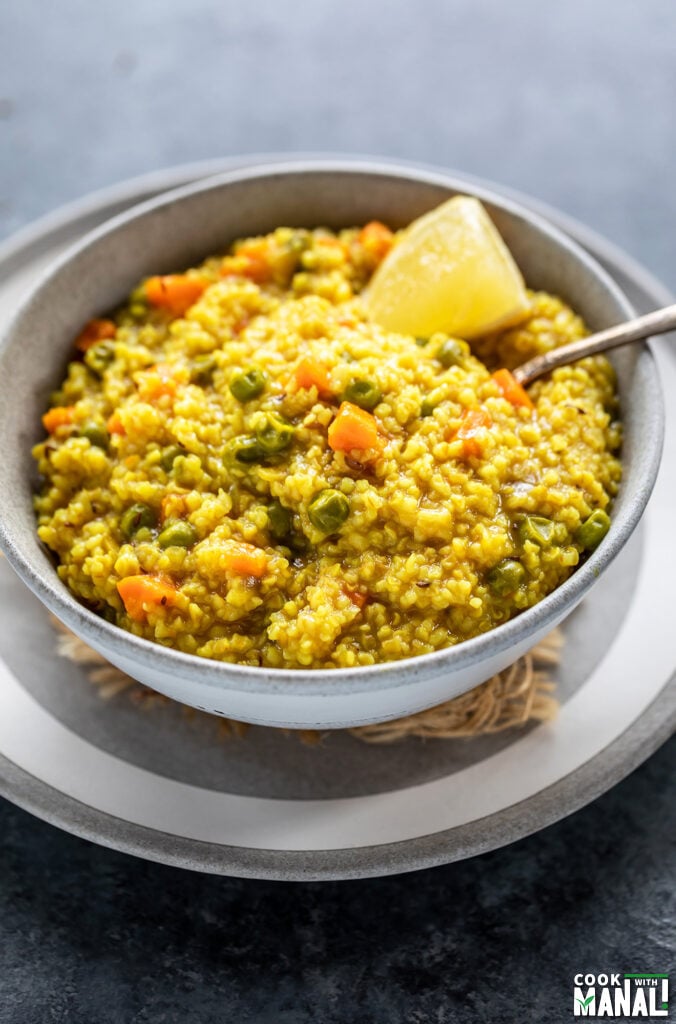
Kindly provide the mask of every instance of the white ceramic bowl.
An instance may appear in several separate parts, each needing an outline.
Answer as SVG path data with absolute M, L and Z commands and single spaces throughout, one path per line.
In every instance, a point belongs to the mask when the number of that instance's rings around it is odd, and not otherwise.
M 580 247 L 540 217 L 495 194 L 458 179 L 387 164 L 305 160 L 298 163 L 235 172 L 179 189 L 119 216 L 84 238 L 52 267 L 29 296 L 6 331 L 0 349 L 0 433 L 4 452 L 0 465 L 0 543 L 15 570 L 46 606 L 80 637 L 131 676 L 181 702 L 244 721 L 293 728 L 336 728 L 388 720 L 427 708 L 461 694 L 503 668 L 536 643 L 576 606 L 625 544 L 641 517 L 656 477 L 663 435 L 662 401 L 655 365 L 647 345 L 634 346 L 615 356 L 625 429 L 623 485 L 614 506 L 612 528 L 602 544 L 568 581 L 532 609 L 488 633 L 446 650 L 404 661 L 353 669 L 296 671 L 255 668 L 199 659 L 140 639 L 102 620 L 79 604 L 57 577 L 50 556 L 37 540 L 31 498 L 37 483 L 30 448 L 42 435 L 40 417 L 69 360 L 73 338 L 84 321 L 118 304 L 143 276 L 180 269 L 226 247 L 236 237 L 266 232 L 279 225 L 344 227 L 378 219 L 399 228 L 458 191 L 477 195 L 486 205 L 531 286 L 561 295 L 595 331 L 633 315 L 631 307 L 614 282 Z

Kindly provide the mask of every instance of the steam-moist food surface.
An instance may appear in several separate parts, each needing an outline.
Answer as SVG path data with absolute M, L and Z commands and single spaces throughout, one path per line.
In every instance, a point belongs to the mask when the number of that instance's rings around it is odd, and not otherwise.
M 535 604 L 561 584 L 595 543 L 622 473 L 616 454 L 621 438 L 612 368 L 602 356 L 564 367 L 529 389 L 532 409 L 491 374 L 587 333 L 581 319 L 555 296 L 531 292 L 532 313 L 518 326 L 467 344 L 441 335 L 418 339 L 384 330 L 370 321 L 362 292 L 393 240 L 385 228 L 371 226 L 339 232 L 279 229 L 264 238 L 250 239 L 184 273 L 143 282 L 113 318 L 90 323 L 76 341 L 76 354 L 44 420 L 49 436 L 33 450 L 45 483 L 35 501 L 40 539 L 57 555 L 59 576 L 87 606 L 136 635 L 204 657 L 265 667 L 324 668 L 357 666 L 421 655 L 481 634 Z

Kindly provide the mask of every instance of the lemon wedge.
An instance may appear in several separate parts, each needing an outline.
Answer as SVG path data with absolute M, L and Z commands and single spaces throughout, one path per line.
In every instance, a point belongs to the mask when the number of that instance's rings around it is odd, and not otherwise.
M 481 202 L 473 197 L 459 195 L 449 200 L 413 222 L 402 235 L 375 273 L 364 297 L 373 320 L 393 332 L 425 337 L 439 331 L 468 339 L 517 323 L 529 314 L 530 304 L 522 276 L 510 252 Z

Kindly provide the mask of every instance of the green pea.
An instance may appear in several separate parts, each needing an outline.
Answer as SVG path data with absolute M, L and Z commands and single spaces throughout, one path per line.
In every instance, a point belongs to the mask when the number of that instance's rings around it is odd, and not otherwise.
M 358 379 L 354 379 L 347 385 L 342 396 L 343 400 L 350 402 L 365 410 L 371 411 L 378 405 L 382 398 L 382 392 L 374 382 L 368 380 Z
M 265 388 L 265 375 L 258 369 L 252 368 L 244 372 L 234 375 L 230 381 L 229 387 L 232 394 L 237 400 L 243 403 L 247 402 L 259 396 Z
M 271 504 L 267 506 L 266 510 L 270 532 L 275 539 L 280 540 L 288 536 L 291 531 L 292 523 L 292 515 L 290 511 L 282 505 L 279 501 L 275 500 Z
M 145 306 L 147 313 L 147 302 L 145 285 L 141 284 L 132 291 L 130 295 L 130 303 Z
M 576 542 L 582 546 L 585 550 L 592 551 L 596 548 L 607 534 L 611 524 L 610 518 L 606 512 L 598 508 L 582 523 L 575 533 L 574 538 Z
M 240 463 L 256 463 L 264 460 L 266 454 L 256 438 L 252 436 L 241 436 L 231 440 L 226 449 L 226 458 L 231 458 Z
M 310 239 L 308 234 L 301 231 L 296 231 L 283 245 L 285 251 L 296 256 L 300 256 L 308 247 L 310 243 Z
M 215 371 L 217 367 L 217 362 L 213 355 L 199 355 L 195 357 L 190 373 L 190 382 L 202 386 L 211 383 Z
M 115 357 L 115 346 L 113 342 L 109 341 L 102 341 L 90 347 L 84 354 L 84 360 L 85 364 L 95 376 L 101 378 L 114 359 Z
M 491 569 L 487 576 L 487 581 L 491 589 L 497 594 L 501 596 L 507 595 L 517 590 L 526 579 L 526 571 L 519 561 L 509 559 L 504 559 Z
M 124 512 L 120 520 L 120 530 L 122 534 L 126 539 L 130 539 L 142 529 L 151 529 L 157 524 L 157 517 L 155 511 L 147 505 L 142 503 L 135 503 Z
M 301 556 L 305 554 L 310 550 L 311 546 L 309 541 L 303 532 L 294 532 L 289 535 L 288 539 L 285 539 L 285 543 L 297 556 Z
M 442 389 L 437 389 L 425 395 L 421 402 L 420 415 L 422 417 L 426 417 L 431 415 L 439 404 L 444 400 L 444 393 Z
M 319 492 L 312 500 L 308 508 L 308 515 L 312 524 L 318 529 L 327 534 L 335 532 L 345 521 L 349 514 L 350 508 L 348 500 L 341 492 L 331 488 L 327 488 Z
M 436 357 L 446 369 L 458 365 L 462 367 L 470 351 L 469 347 L 466 342 L 452 338 L 447 338 L 439 347 L 436 353 Z
M 179 456 L 187 454 L 185 449 L 183 447 L 176 445 L 167 447 L 161 457 L 160 464 L 167 474 L 172 470 L 175 461 Z
M 525 515 L 520 521 L 518 525 L 518 535 L 522 544 L 530 541 L 543 546 L 547 546 L 551 544 L 554 538 L 555 526 L 551 519 L 545 517 L 529 515 Z
M 429 338 L 425 337 L 415 337 L 415 344 L 419 347 L 424 347 L 428 344 Z
M 80 427 L 79 432 L 79 436 L 86 438 L 90 443 L 90 445 L 98 447 L 104 450 L 108 449 L 110 437 L 107 431 L 103 425 L 93 421 L 87 422 Z
M 197 534 L 191 523 L 181 520 L 167 522 L 157 539 L 159 546 L 163 549 L 173 546 L 187 548 L 191 547 L 197 541 Z
M 294 435 L 294 427 L 283 416 L 274 412 L 268 412 L 262 425 L 257 428 L 255 436 L 258 443 L 266 455 L 276 454 L 286 449 L 291 445 Z

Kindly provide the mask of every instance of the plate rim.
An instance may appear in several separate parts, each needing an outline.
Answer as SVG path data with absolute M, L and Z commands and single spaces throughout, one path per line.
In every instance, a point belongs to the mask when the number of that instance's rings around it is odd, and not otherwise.
M 344 849 L 283 851 L 212 843 L 180 836 L 136 824 L 88 806 L 29 773 L 0 754 L 0 795 L 38 818 L 73 835 L 117 851 L 151 861 L 198 872 L 233 877 L 296 882 L 350 880 L 407 873 L 451 863 L 498 849 L 534 834 L 577 811 L 619 783 L 668 740 L 676 727 L 676 672 L 638 718 L 596 756 L 536 794 L 488 816 L 452 828 L 398 842 Z
M 212 874 L 291 881 L 354 879 L 415 871 L 487 852 L 528 836 L 578 810 L 623 779 L 665 742 L 676 728 L 676 671 L 635 721 L 594 757 L 538 793 L 488 816 L 450 829 L 392 843 L 338 850 L 306 851 L 257 850 L 190 839 L 128 822 L 76 800 L 24 770 L 0 753 L 0 795 L 41 819 L 79 837 L 144 859 Z M 187 182 L 233 169 L 301 159 L 335 157 L 340 154 L 310 153 L 265 154 L 226 157 L 175 166 L 127 179 L 59 207 L 0 242 L 0 264 L 12 274 L 31 261 L 35 248 L 58 239 L 93 217 L 107 219 L 110 208 L 134 206 L 149 196 Z M 467 180 L 512 198 L 549 219 L 602 261 L 612 276 L 629 282 L 663 305 L 674 300 L 667 288 L 648 270 L 594 230 L 545 203 L 473 175 L 444 169 L 444 173 L 460 174 Z M 439 172 L 440 167 L 386 158 L 379 160 Z M 341 160 L 359 162 L 365 157 L 341 154 Z

